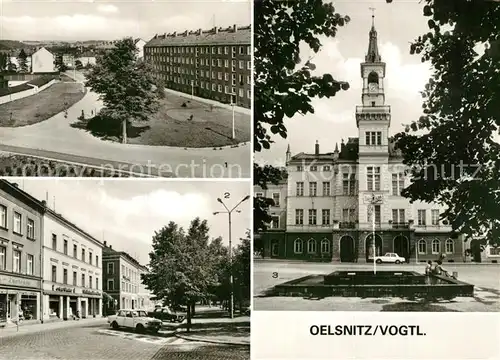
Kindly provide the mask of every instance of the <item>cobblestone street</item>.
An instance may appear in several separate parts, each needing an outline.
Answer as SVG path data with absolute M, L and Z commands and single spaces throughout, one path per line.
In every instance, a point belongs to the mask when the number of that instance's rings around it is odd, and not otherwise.
M 53 329 L 26 334 L 8 335 L 0 338 L 0 359 L 59 359 L 63 360 L 78 359 L 153 359 L 157 360 L 164 359 L 174 360 L 193 359 L 250 359 L 249 347 L 226 346 L 187 341 L 174 336 L 166 337 L 143 335 L 122 331 L 109 330 L 106 325 L 87 325 L 77 327 Z

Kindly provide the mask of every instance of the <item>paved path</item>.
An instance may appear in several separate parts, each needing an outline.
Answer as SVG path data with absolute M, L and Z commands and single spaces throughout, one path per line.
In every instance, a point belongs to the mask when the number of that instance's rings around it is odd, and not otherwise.
M 374 265 L 368 264 L 305 263 L 278 261 L 262 261 L 256 260 L 253 267 L 254 279 L 254 300 L 253 305 L 255 310 L 320 311 L 395 311 L 403 302 L 408 305 L 409 301 L 397 298 L 352 298 L 332 297 L 321 299 L 308 299 L 300 297 L 271 297 L 263 296 L 266 291 L 276 285 L 304 276 L 316 274 L 327 274 L 336 270 L 372 270 Z M 500 266 L 493 265 L 465 264 L 454 265 L 448 262 L 445 267 L 450 271 L 457 271 L 459 280 L 475 285 L 474 297 L 466 298 L 456 298 L 449 302 L 441 302 L 428 310 L 431 311 L 500 312 Z M 422 273 L 425 265 L 408 264 L 394 265 L 385 264 L 376 266 L 378 270 L 399 270 L 414 271 Z
M 126 144 L 100 140 L 89 133 L 70 126 L 71 123 L 77 122 L 82 110 L 88 115 L 102 108 L 102 104 L 98 99 L 98 95 L 88 91 L 84 98 L 69 109 L 67 119 L 62 112 L 45 121 L 28 126 L 15 128 L 0 128 L 0 144 L 33 150 L 64 154 L 75 156 L 148 166 L 152 165 L 161 173 L 170 174 L 176 177 L 190 177 L 233 178 L 250 177 L 251 152 L 250 143 L 236 148 L 225 148 L 221 150 L 203 149 L 189 149 L 161 146 L 150 146 Z M 77 78 L 81 81 L 82 74 L 78 73 Z M 73 73 L 67 75 L 72 77 Z
M 66 360 L 79 359 L 105 359 L 109 360 L 120 359 L 156 359 L 182 360 L 201 359 L 218 359 L 222 360 L 229 359 L 250 359 L 250 353 L 248 348 L 240 348 L 232 346 L 210 346 L 202 343 L 188 341 L 174 337 L 162 337 L 110 330 L 107 325 L 83 325 L 69 328 L 49 329 L 32 333 L 15 336 L 0 337 L 0 359 L 16 360 L 21 359 L 62 359 Z

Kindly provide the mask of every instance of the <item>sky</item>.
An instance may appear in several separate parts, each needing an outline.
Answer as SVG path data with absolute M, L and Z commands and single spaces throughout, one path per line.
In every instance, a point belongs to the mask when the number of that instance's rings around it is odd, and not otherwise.
M 227 27 L 236 24 L 242 26 L 250 25 L 251 21 L 250 0 L 116 0 L 112 1 L 100 0 L 0 0 L 0 39 L 15 40 L 114 40 L 129 36 L 142 38 L 147 41 L 157 33 L 182 32 L 186 30 L 209 29 L 213 27 L 214 23 L 219 27 Z
M 56 211 L 100 241 L 106 240 L 114 249 L 127 252 L 143 264 L 148 264 L 154 230 L 159 230 L 172 220 L 187 229 L 191 221 L 196 217 L 207 219 L 212 239 L 221 235 L 225 244 L 228 245 L 228 214 L 213 215 L 217 211 L 225 211 L 223 205 L 216 201 L 220 196 L 229 208 L 235 205 L 249 193 L 250 189 L 248 181 L 169 181 L 153 179 L 132 180 L 128 179 L 115 180 L 89 179 L 29 179 L 12 179 L 19 187 L 39 200 L 48 199 L 48 206 Z M 251 201 L 246 201 L 239 206 L 240 213 L 234 213 L 232 217 L 232 246 L 237 246 L 251 224 Z M 224 199 L 224 193 L 230 193 L 230 199 Z
M 355 106 L 361 104 L 361 84 L 360 65 L 368 49 L 369 33 L 372 21 L 370 7 L 375 7 L 375 25 L 378 35 L 378 46 L 382 59 L 386 64 L 386 76 L 384 83 L 386 94 L 386 104 L 391 106 L 391 136 L 405 128 L 401 125 L 417 119 L 421 114 L 422 99 L 420 94 L 431 74 L 430 65 L 422 62 L 419 55 L 409 55 L 409 46 L 411 41 L 428 31 L 427 20 L 422 14 L 422 9 L 425 3 L 418 0 L 396 0 L 391 4 L 387 4 L 385 0 L 364 1 L 360 0 L 333 1 L 337 13 L 351 17 L 350 24 L 339 28 L 335 38 L 322 38 L 323 48 L 316 55 L 305 46 L 301 50 L 301 58 L 303 62 L 312 57 L 310 61 L 316 65 L 315 75 L 329 73 L 337 80 L 350 82 L 350 90 L 342 91 L 332 98 L 314 99 L 312 103 L 316 113 L 303 116 L 298 115 L 290 119 L 285 119 L 285 124 L 288 130 L 288 138 L 284 140 L 277 136 L 272 137 L 277 142 L 269 150 L 255 155 L 257 162 L 279 166 L 284 165 L 286 148 L 289 143 L 292 155 L 302 152 L 314 153 L 314 143 L 318 140 L 321 152 L 334 152 L 336 142 L 340 145 L 341 140 L 358 136 L 355 118 Z

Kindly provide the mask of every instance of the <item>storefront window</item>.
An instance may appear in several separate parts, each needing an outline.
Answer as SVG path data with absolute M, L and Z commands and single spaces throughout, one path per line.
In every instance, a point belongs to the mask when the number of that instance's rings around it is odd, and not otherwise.
M 37 319 L 38 315 L 37 296 L 35 295 L 21 295 L 21 302 L 19 314 L 21 319 L 28 320 Z
M 7 318 L 7 294 L 0 294 L 0 323 L 5 322 L 6 322 Z

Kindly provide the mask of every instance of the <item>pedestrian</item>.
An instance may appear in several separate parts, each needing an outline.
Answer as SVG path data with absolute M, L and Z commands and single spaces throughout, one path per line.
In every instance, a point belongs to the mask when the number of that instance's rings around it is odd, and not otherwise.
M 433 261 L 429 260 L 428 261 L 425 268 L 425 275 L 430 276 L 432 273 L 432 262 Z

